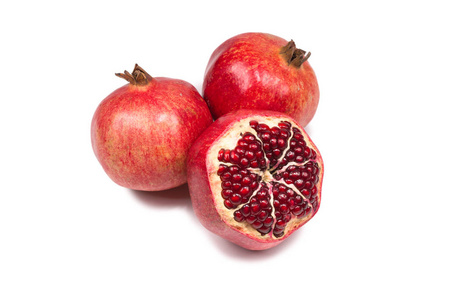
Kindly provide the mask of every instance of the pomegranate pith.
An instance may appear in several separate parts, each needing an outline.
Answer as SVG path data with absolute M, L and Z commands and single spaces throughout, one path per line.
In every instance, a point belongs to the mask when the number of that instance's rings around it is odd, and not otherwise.
M 221 117 L 206 130 L 194 144 L 189 154 L 188 178 L 194 209 L 205 227 L 237 244 L 249 249 L 267 249 L 276 245 L 313 217 L 319 208 L 323 169 L 322 159 L 317 149 L 300 125 L 284 114 L 269 112 L 241 111 Z

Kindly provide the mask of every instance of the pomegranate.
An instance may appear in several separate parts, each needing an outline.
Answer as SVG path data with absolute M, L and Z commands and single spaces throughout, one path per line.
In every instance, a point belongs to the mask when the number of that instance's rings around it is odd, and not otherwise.
M 186 164 L 188 151 L 194 141 L 206 127 L 212 123 L 212 117 L 205 102 L 195 88 L 185 81 L 161 77 L 152 77 L 136 64 L 132 74 L 126 71 L 116 75 L 130 82 L 114 91 L 101 102 L 94 114 L 91 126 L 91 139 L 94 153 L 107 174 L 113 181 L 120 185 L 131 189 L 147 191 L 158 191 L 172 188 L 186 183 Z
M 215 119 L 226 113 L 240 109 L 249 109 L 272 110 L 288 114 L 304 127 L 310 122 L 316 112 L 319 100 L 319 90 L 316 76 L 308 61 L 310 54 L 303 50 L 296 48 L 295 43 L 270 34 L 262 33 L 245 33 L 233 37 L 224 42 L 213 52 L 206 69 L 203 85 L 203 96 L 211 110 L 212 115 Z
M 242 247 L 253 250 L 268 249 L 279 244 L 315 215 L 320 205 L 320 199 L 323 176 L 323 162 L 319 151 L 299 123 L 288 115 L 272 111 L 240 110 L 220 117 L 206 129 L 194 143 L 189 151 L 188 164 L 188 184 L 194 211 L 203 225 L 212 232 Z

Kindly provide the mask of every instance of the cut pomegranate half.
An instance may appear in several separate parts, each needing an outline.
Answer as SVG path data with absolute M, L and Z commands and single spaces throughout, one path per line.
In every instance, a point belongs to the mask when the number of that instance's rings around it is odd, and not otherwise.
M 225 115 L 213 123 L 194 144 L 189 152 L 188 173 L 188 182 L 194 210 L 204 226 L 213 232 L 245 248 L 257 250 L 270 248 L 278 244 L 313 217 L 319 208 L 323 171 L 323 164 L 321 156 L 316 147 L 302 127 L 291 118 L 283 114 L 267 111 L 253 111 L 243 110 L 236 113 Z

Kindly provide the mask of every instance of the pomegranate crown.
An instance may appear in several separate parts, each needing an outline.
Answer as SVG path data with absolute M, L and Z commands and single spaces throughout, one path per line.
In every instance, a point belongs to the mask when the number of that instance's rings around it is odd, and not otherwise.
M 301 67 L 302 64 L 310 57 L 311 53 L 298 48 L 296 48 L 296 46 L 293 40 L 291 40 L 286 45 L 281 48 L 280 54 L 284 57 L 288 64 L 288 65 L 292 65 L 297 68 Z
M 124 73 L 115 73 L 115 75 L 128 81 L 130 84 L 139 86 L 143 86 L 148 84 L 152 79 L 152 77 L 142 68 L 136 63 L 133 71 L 132 74 L 125 70 Z

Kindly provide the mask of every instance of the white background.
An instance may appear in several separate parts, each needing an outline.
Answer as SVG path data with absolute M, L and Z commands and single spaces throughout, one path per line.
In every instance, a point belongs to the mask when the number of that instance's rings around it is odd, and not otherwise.
M 246 299 L 254 297 L 259 299 L 449 299 L 449 263 L 448 120 L 449 80 L 448 11 L 444 1 L 178 1 L 44 1 L 3 1 L 0 7 L 1 54 L 0 89 L 0 299 Z M 323 155 L 325 170 L 321 209 L 313 220 L 276 248 L 260 252 L 247 251 L 217 237 L 202 227 L 193 213 L 186 186 L 165 192 L 148 193 L 131 191 L 116 185 L 108 178 L 94 156 L 90 142 L 90 122 L 97 105 L 111 92 L 126 83 L 113 73 L 131 70 L 136 62 L 153 75 L 184 79 L 201 90 L 204 71 L 210 54 L 223 41 L 237 34 L 249 31 L 267 32 L 295 41 L 298 47 L 312 52 L 310 62 L 318 77 L 321 93 L 318 111 L 307 130 Z

